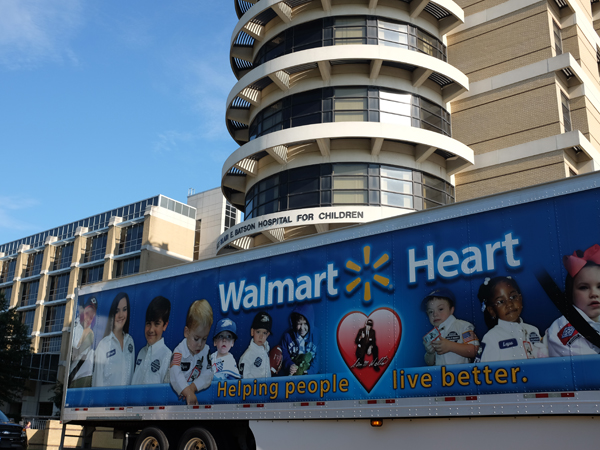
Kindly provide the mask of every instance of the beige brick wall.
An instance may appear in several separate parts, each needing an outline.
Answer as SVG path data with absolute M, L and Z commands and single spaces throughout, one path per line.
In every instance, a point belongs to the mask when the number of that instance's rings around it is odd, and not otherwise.
M 453 137 L 471 147 L 477 155 L 558 134 L 561 132 L 559 109 L 556 91 L 556 80 L 554 74 L 549 74 L 459 101 L 452 103 L 452 119 Z
M 546 2 L 531 7 L 522 9 L 495 20 L 484 23 L 448 37 L 448 61 L 469 77 L 470 82 L 475 82 L 487 78 L 552 57 L 552 48 L 551 31 L 549 27 L 549 12 Z
M 561 32 L 563 44 L 563 53 L 571 53 L 583 69 L 593 83 L 596 89 L 600 89 L 598 64 L 597 62 L 595 44 L 591 43 L 584 35 L 579 26 L 575 25 L 569 27 L 563 28 Z
M 565 159 L 562 151 L 557 151 L 543 155 L 527 158 L 495 166 L 457 174 L 455 179 L 456 185 L 456 201 L 462 201 L 506 191 L 522 188 L 533 185 L 565 178 L 566 174 L 565 167 Z

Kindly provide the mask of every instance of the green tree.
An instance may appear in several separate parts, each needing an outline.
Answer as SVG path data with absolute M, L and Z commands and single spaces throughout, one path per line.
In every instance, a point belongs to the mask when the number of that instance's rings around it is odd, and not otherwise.
M 10 403 L 20 401 L 21 396 L 25 386 L 25 383 L 29 377 L 29 368 L 27 362 L 31 353 L 31 340 L 28 334 L 27 326 L 22 323 L 16 308 L 9 308 L 9 304 L 2 292 L 0 295 L 0 403 Z

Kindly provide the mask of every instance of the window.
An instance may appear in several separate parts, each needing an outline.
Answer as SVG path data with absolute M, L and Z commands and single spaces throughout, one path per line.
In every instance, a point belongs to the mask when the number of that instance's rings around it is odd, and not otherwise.
M 556 55 L 559 55 L 563 53 L 562 45 L 561 30 L 559 26 L 556 21 L 553 20 L 554 47 Z
M 104 265 L 97 266 L 86 268 L 81 271 L 82 275 L 81 276 L 81 286 L 88 284 L 100 281 L 102 282 Z
M 570 112 L 570 104 L 569 100 L 565 94 L 561 90 L 561 100 L 563 120 L 564 130 L 566 132 L 572 131 L 572 128 Z
M 48 293 L 48 301 L 52 301 L 64 299 L 67 297 L 70 277 L 70 272 L 62 275 L 52 276 L 49 278 Z
M 439 59 L 446 61 L 446 47 L 440 40 L 411 24 L 372 16 L 343 16 L 323 18 L 289 28 L 261 46 L 253 63 L 255 67 L 281 56 L 287 54 L 313 48 L 335 45 L 380 45 L 396 47 L 424 53 Z
M 140 250 L 141 248 L 143 233 L 143 222 L 135 225 L 122 228 L 121 231 L 118 249 L 118 255 Z
M 52 336 L 50 337 L 42 337 L 40 344 L 40 353 L 56 353 L 60 352 L 62 336 Z
M 225 231 L 230 228 L 236 224 L 237 214 L 237 209 L 235 208 L 227 201 L 226 204 L 225 214 L 225 218 L 224 231 Z
M 3 261 L 2 264 L 2 271 L 0 274 L 0 283 L 10 282 L 13 281 L 16 267 L 16 258 L 11 259 Z
M 66 304 L 56 306 L 46 307 L 45 310 L 46 317 L 45 318 L 44 333 L 58 332 L 62 331 L 64 322 L 65 310 Z
M 454 187 L 440 178 L 434 177 L 412 169 L 385 165 L 361 163 L 337 163 L 307 166 L 282 172 L 262 180 L 250 188 L 246 196 L 246 205 L 245 218 L 251 218 L 274 212 L 304 208 L 354 204 L 359 205 L 377 205 L 420 210 L 431 207 L 454 202 Z
M 31 335 L 33 328 L 34 321 L 35 315 L 35 309 L 27 311 L 19 313 L 21 314 L 21 321 L 27 328 L 27 335 Z
M 37 253 L 32 253 L 27 256 L 27 261 L 26 261 L 22 276 L 24 278 L 32 276 L 39 275 L 41 271 L 41 269 L 43 258 L 43 252 L 35 252 Z
M 351 87 L 327 88 L 313 90 L 289 96 L 265 108 L 256 115 L 249 128 L 250 140 L 276 131 L 310 124 L 347 121 L 374 122 L 381 122 L 420 128 L 451 136 L 451 128 L 450 115 L 444 108 L 421 97 L 407 92 L 380 88 L 373 86 L 355 86 Z
M 36 304 L 39 285 L 39 280 L 30 282 L 22 283 L 21 292 L 21 296 L 20 307 L 30 306 Z
M 140 260 L 140 256 L 136 256 L 136 257 L 119 260 L 115 261 L 115 278 L 124 276 L 134 274 L 139 272 Z
M 83 251 L 82 263 L 86 263 L 103 259 L 106 253 L 107 238 L 107 234 L 103 232 L 103 234 L 96 236 L 91 237 L 86 240 L 85 247 Z
M 193 259 L 198 261 L 199 257 L 199 250 L 201 231 L 201 219 L 200 219 L 196 221 L 195 232 L 194 242 Z
M 8 287 L 0 289 L 0 295 L 3 295 L 7 302 L 7 305 L 10 305 L 10 303 L 12 292 L 12 286 L 8 286 Z
M 73 243 L 72 243 L 56 247 L 52 264 L 52 271 L 64 269 L 70 267 L 72 262 L 73 248 Z

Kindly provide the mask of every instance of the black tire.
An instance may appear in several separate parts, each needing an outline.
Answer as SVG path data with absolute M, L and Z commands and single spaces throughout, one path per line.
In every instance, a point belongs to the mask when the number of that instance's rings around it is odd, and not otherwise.
M 218 450 L 218 448 L 215 440 L 211 433 L 205 429 L 200 427 L 194 427 L 196 428 L 191 428 L 186 431 L 181 438 L 179 443 L 178 450 Z
M 135 450 L 169 450 L 169 442 L 165 434 L 161 429 L 153 427 L 147 427 L 141 432 L 136 441 L 135 446 Z

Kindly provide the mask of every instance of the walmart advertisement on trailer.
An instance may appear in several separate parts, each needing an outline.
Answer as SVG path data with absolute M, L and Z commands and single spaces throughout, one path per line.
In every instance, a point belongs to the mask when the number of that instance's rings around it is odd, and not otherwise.
M 395 230 L 395 218 L 385 222 L 389 231 L 277 255 L 245 261 L 164 278 L 135 283 L 136 277 L 114 289 L 85 289 L 76 305 L 65 407 L 90 407 L 170 405 L 207 405 L 387 399 L 450 396 L 481 396 L 485 394 L 598 391 L 600 310 L 600 206 L 595 189 Z M 234 260 L 227 257 L 217 260 L 226 263 Z

